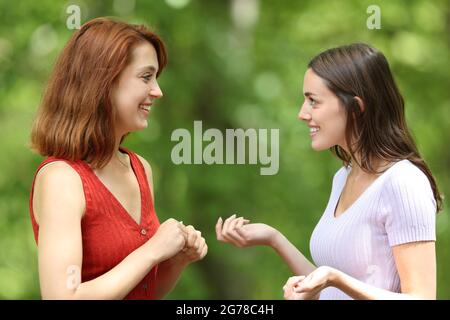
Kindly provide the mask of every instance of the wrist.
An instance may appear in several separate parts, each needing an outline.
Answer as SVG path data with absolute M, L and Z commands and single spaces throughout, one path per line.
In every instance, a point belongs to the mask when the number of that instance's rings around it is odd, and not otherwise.
M 148 264 L 153 266 L 158 264 L 162 262 L 163 258 L 162 254 L 159 249 L 153 247 L 151 240 L 148 240 L 142 247 L 143 250 Z
M 277 230 L 275 228 L 272 236 L 270 237 L 267 245 L 271 247 L 276 251 L 279 252 L 279 248 L 281 247 L 284 240 L 285 240 L 283 234 Z
M 164 267 L 164 268 L 172 270 L 182 270 L 187 267 L 190 263 L 191 262 L 183 258 L 178 255 L 175 256 L 167 260 L 163 261 Z
M 330 286 L 335 287 L 339 287 L 339 285 L 341 281 L 341 274 L 337 269 L 329 267 L 329 271 L 327 283 L 327 287 Z

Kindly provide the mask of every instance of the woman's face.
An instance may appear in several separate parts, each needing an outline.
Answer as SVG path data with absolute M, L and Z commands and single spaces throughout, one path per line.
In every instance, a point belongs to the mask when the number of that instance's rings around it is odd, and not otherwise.
M 116 108 L 116 129 L 119 135 L 138 130 L 142 130 L 148 126 L 147 118 L 155 100 L 163 96 L 162 92 L 156 80 L 156 75 L 159 67 L 156 50 L 149 42 L 143 42 L 135 47 L 132 52 L 131 62 L 125 68 L 120 75 L 112 96 L 113 107 Z
M 299 119 L 306 122 L 310 129 L 309 133 L 312 141 L 311 145 L 314 150 L 319 151 L 328 149 L 336 145 L 346 149 L 345 137 L 346 119 L 346 114 L 337 96 L 327 88 L 322 78 L 315 74 L 312 69 L 308 69 L 304 75 L 303 93 L 305 100 L 298 115 Z

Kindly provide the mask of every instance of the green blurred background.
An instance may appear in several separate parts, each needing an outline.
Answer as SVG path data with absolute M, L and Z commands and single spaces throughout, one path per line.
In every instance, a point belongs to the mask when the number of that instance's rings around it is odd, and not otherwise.
M 81 24 L 97 16 L 115 16 L 129 22 L 147 24 L 159 33 L 168 45 L 169 63 L 159 81 L 165 96 L 152 112 L 148 130 L 130 135 L 124 144 L 146 158 L 153 166 L 157 213 L 162 221 L 172 216 L 201 230 L 209 245 L 209 253 L 203 261 L 188 267 L 169 299 L 281 299 L 283 285 L 291 273 L 278 256 L 267 247 L 240 249 L 215 241 L 214 226 L 219 216 L 226 217 L 234 213 L 275 226 L 309 257 L 309 238 L 327 203 L 333 174 L 342 164 L 328 152 L 315 153 L 311 148 L 307 127 L 297 120 L 301 97 L 303 75 L 310 57 L 329 47 L 360 41 L 372 44 L 387 55 L 406 103 L 406 116 L 419 148 L 432 170 L 443 193 L 449 194 L 450 63 L 449 58 L 450 9 L 448 0 L 424 1 L 288 1 L 265 0 L 209 1 L 183 0 L 149 1 L 14 1 L 0 0 L 0 181 L 0 299 L 40 299 L 36 247 L 33 237 L 28 208 L 30 186 L 34 173 L 42 158 L 28 150 L 30 126 L 54 61 L 73 31 L 66 28 L 67 7 L 73 3 L 81 7 Z M 170 155 L 175 142 L 170 141 L 171 132 L 178 127 L 192 131 L 194 120 L 203 120 L 203 128 L 280 128 L 280 170 L 276 176 L 259 175 L 260 165 L 173 165 Z M 438 299 L 450 299 L 450 245 L 448 204 L 446 200 L 444 212 L 437 218 Z M 368 5 L 377 4 L 381 10 L 381 30 L 369 30 L 366 25 Z

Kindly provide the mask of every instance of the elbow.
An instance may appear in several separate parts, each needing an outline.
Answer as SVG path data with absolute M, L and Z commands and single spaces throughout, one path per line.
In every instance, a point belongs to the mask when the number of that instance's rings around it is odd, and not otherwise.
M 415 291 L 401 292 L 410 299 L 415 300 L 435 300 L 437 299 L 436 295 L 436 291 L 430 291 Z
M 57 289 L 52 289 L 48 288 L 44 290 L 42 288 L 41 291 L 41 299 L 44 300 L 81 300 L 85 299 L 81 296 L 80 291 L 78 288 L 74 289 L 65 289 L 61 290 Z
M 423 294 L 414 294 L 414 299 L 421 300 L 436 300 L 436 294 L 425 294 L 421 293 Z

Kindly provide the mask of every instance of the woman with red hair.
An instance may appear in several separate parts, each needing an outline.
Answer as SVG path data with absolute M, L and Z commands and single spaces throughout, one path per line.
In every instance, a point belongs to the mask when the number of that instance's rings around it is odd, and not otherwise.
M 145 129 L 148 124 L 147 119 L 155 101 L 163 95 L 157 80 L 167 62 L 166 49 L 161 39 L 142 25 L 132 25 L 104 18 L 97 18 L 86 23 L 70 39 L 56 63 L 32 129 L 31 142 L 33 149 L 46 158 L 37 169 L 30 194 L 30 212 L 35 238 L 38 245 L 39 274 L 42 299 L 156 299 L 164 297 L 174 286 L 181 273 L 187 265 L 204 257 L 207 252 L 207 246 L 200 232 L 171 218 L 160 225 L 154 207 L 152 171 L 147 161 L 133 152 L 121 147 L 124 137 L 131 132 Z

